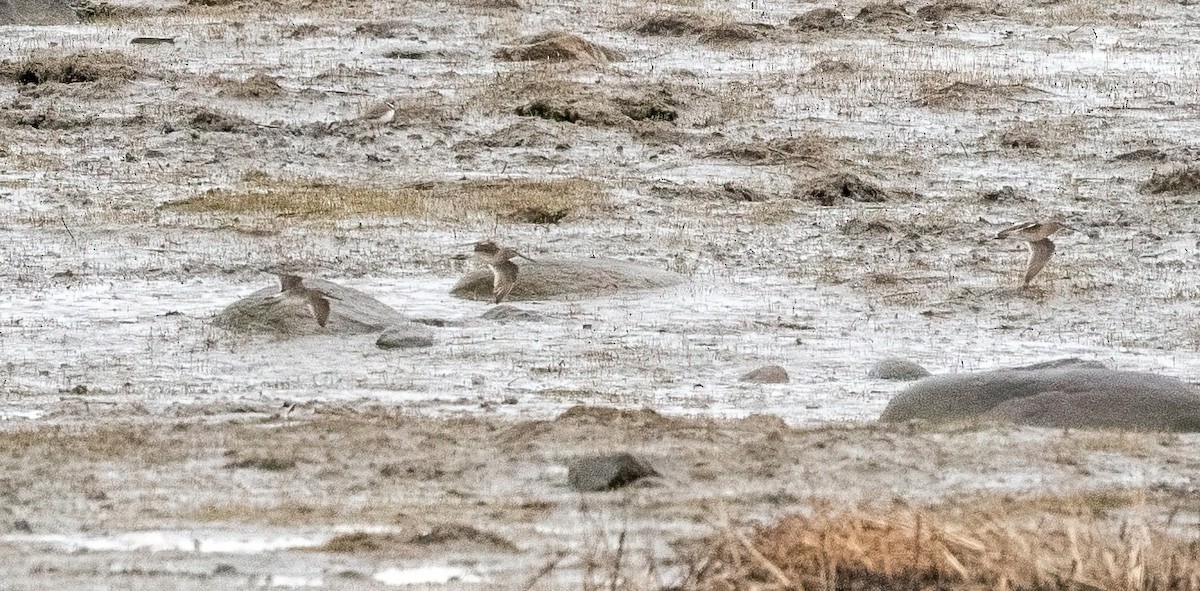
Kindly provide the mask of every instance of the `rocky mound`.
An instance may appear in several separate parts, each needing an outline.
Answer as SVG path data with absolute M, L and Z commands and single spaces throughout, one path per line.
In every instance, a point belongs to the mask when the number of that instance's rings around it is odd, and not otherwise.
M 919 419 L 938 422 L 980 418 L 1057 428 L 1102 428 L 1136 430 L 1200 431 L 1200 391 L 1177 379 L 1148 373 L 1081 367 L 1063 367 L 1048 369 L 1011 369 L 928 378 L 913 385 L 892 399 L 880 417 L 880 421 L 891 422 Z
M 522 262 L 516 284 L 507 300 L 529 300 L 571 296 L 581 296 L 666 287 L 684 282 L 686 278 L 676 273 L 631 262 L 602 258 L 573 258 L 569 259 L 540 259 L 536 262 Z M 489 269 L 483 268 L 466 273 L 451 289 L 451 294 L 462 299 L 491 300 L 493 276 Z
M 79 19 L 74 11 L 67 3 L 60 0 L 0 0 L 0 25 L 61 25 L 78 23 Z
M 335 334 L 348 335 L 380 332 L 388 328 L 403 327 L 407 334 L 433 333 L 428 327 L 411 322 L 389 306 L 360 291 L 316 278 L 304 277 L 304 286 L 322 291 L 335 299 L 330 299 L 330 316 L 325 327 L 319 327 L 306 304 L 301 298 L 287 298 L 276 304 L 271 303 L 280 288 L 274 285 L 264 288 L 229 305 L 214 317 L 213 322 L 218 327 L 244 333 L 263 333 L 287 337 L 292 337 L 316 334 Z

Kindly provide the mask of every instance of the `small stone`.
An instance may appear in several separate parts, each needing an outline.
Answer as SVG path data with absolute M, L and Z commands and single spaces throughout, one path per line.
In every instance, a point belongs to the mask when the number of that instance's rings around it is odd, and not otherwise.
M 387 349 L 429 347 L 434 344 L 433 338 L 428 332 L 417 330 L 410 326 L 391 327 L 382 333 L 376 342 L 378 348 Z
M 897 381 L 910 381 L 920 379 L 932 375 L 928 371 L 916 363 L 904 358 L 888 358 L 880 361 L 870 368 L 867 374 L 867 378 Z
M 13 529 L 18 532 L 25 533 L 32 533 L 32 529 L 28 521 L 23 519 L 19 519 L 13 522 Z
M 571 462 L 568 467 L 568 483 L 572 489 L 583 492 L 592 492 L 612 490 L 625 486 L 645 477 L 660 476 L 646 461 L 629 453 L 619 453 L 615 454 L 583 457 Z
M 776 365 L 767 365 L 756 369 L 749 372 L 740 377 L 738 381 L 745 382 L 763 384 L 777 384 L 788 383 L 790 379 L 788 374 L 783 367 Z

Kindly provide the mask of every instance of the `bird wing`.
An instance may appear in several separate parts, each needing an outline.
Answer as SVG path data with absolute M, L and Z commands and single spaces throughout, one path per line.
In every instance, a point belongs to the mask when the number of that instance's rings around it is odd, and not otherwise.
M 296 275 L 286 274 L 279 274 L 281 288 L 281 292 L 290 290 L 301 286 L 302 282 L 302 277 Z
M 317 293 L 310 293 L 309 300 L 309 304 L 313 315 L 320 327 L 325 327 L 331 312 L 331 308 L 329 300 Z
M 495 297 L 495 303 L 499 303 L 510 294 L 514 287 L 519 269 L 517 265 L 507 260 L 493 263 L 489 265 L 493 272 L 493 294 Z
M 1013 233 L 1028 229 L 1038 225 L 1040 223 L 1034 220 L 1028 220 L 1013 225 L 998 232 L 997 238 L 1005 238 Z
M 1027 286 L 1031 281 L 1043 268 L 1049 260 L 1055 251 L 1055 246 L 1053 242 L 1047 238 L 1028 242 L 1030 253 L 1027 269 L 1024 280 Z

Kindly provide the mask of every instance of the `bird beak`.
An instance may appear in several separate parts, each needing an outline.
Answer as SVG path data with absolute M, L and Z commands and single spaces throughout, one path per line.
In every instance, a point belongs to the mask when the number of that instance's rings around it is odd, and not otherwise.
M 528 257 L 522 254 L 518 253 L 517 256 L 531 262 L 536 262 L 535 260 Z
M 469 258 L 469 256 L 465 254 L 460 253 L 458 254 L 453 255 L 449 258 L 452 260 L 465 260 Z

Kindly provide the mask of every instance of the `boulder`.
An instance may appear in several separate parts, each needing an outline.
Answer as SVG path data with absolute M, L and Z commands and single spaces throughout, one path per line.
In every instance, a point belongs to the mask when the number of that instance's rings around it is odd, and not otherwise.
M 376 346 L 381 349 L 415 348 L 432 346 L 434 342 L 432 333 L 425 325 L 413 322 L 390 327 L 377 338 Z
M 61 0 L 0 0 L 0 25 L 61 25 L 78 23 L 79 19 L 74 10 L 65 2 Z
M 1035 370 L 1048 369 L 1071 368 L 1082 369 L 1086 368 L 1097 369 L 1105 369 L 1106 367 L 1102 363 L 1095 361 L 1089 361 L 1078 358 L 1072 357 L 1070 358 L 1063 358 L 1021 366 L 1009 368 L 1015 370 Z
M 572 296 L 589 296 L 671 286 L 684 282 L 685 278 L 677 273 L 631 262 L 605 258 L 572 258 L 568 259 L 540 259 L 536 262 L 518 261 L 519 272 L 514 289 L 508 297 L 509 300 L 530 300 Z M 489 269 L 483 268 L 466 273 L 451 289 L 451 294 L 460 298 L 480 300 L 492 300 L 493 275 Z
M 930 376 L 930 372 L 911 360 L 903 358 L 886 358 L 876 363 L 868 370 L 867 377 L 871 379 L 876 379 L 898 381 L 911 381 Z
M 753 370 L 745 374 L 739 378 L 739 382 L 745 382 L 761 384 L 777 384 L 788 383 L 790 378 L 786 370 L 782 367 L 778 365 L 766 365 Z
M 330 299 L 330 314 L 326 327 L 319 327 L 308 307 L 301 299 L 289 298 L 272 305 L 272 297 L 279 293 L 278 284 L 263 288 L 229 305 L 214 317 L 213 322 L 218 327 L 238 332 L 268 334 L 290 337 L 318 334 L 355 334 L 376 333 L 388 328 L 413 326 L 413 330 L 430 330 L 426 327 L 410 322 L 395 310 L 363 292 L 314 277 L 304 277 L 304 286 L 320 290 L 336 299 Z
M 630 453 L 619 453 L 615 454 L 590 456 L 575 459 L 568 465 L 568 483 L 572 489 L 583 492 L 592 492 L 612 490 L 625 486 L 645 477 L 659 476 L 658 472 L 651 467 L 648 462 Z
M 1187 431 L 1200 429 L 1200 391 L 1178 379 L 1147 373 L 1070 366 L 1050 369 L 1010 369 L 927 378 L 913 385 L 890 400 L 879 421 L 894 422 L 917 419 L 940 422 L 978 418 L 1011 421 L 1022 424 L 1064 428 L 1113 428 L 1118 429 Z

